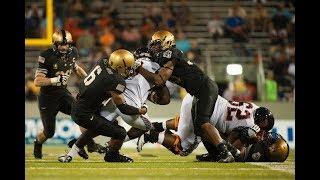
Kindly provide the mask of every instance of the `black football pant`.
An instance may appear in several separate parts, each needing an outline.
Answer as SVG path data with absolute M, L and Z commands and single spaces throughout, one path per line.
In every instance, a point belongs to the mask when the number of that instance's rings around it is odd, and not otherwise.
M 51 95 L 44 94 L 40 94 L 38 98 L 38 103 L 40 114 L 44 129 L 44 135 L 48 138 L 52 138 L 55 132 L 56 116 L 59 111 L 65 114 L 70 115 L 71 113 L 71 106 L 74 99 L 70 93 L 70 92 L 66 91 L 65 92 L 57 94 L 49 94 Z

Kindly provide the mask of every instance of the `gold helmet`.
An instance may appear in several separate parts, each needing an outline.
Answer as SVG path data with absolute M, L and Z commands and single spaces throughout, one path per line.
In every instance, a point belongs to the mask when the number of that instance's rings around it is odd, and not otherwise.
M 160 30 L 162 31 L 158 31 L 153 34 L 151 40 L 150 45 L 157 43 L 160 43 L 161 49 L 164 50 L 169 48 L 175 45 L 175 39 L 174 35 L 170 32 L 165 30 Z
M 133 72 L 133 66 L 135 61 L 134 56 L 132 53 L 124 49 L 119 49 L 115 51 L 111 53 L 111 54 L 108 61 L 108 66 L 117 72 L 117 73 L 126 78 L 130 76 Z
M 63 29 L 55 31 L 52 37 L 52 43 L 56 45 L 59 44 L 68 44 L 73 42 L 71 33 Z
M 268 147 L 268 153 L 267 155 L 270 162 L 284 162 L 287 158 L 289 154 L 289 146 L 288 144 L 280 134 L 276 133 L 270 133 L 271 135 L 271 141 L 269 146 Z

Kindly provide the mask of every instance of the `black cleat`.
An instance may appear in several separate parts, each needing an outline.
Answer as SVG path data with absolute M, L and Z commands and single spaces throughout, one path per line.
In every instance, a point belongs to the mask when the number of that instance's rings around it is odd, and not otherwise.
M 64 156 L 60 156 L 58 159 L 58 161 L 64 163 L 68 163 L 72 161 L 72 157 L 68 155 L 62 155 Z
M 235 160 L 234 156 L 231 153 L 228 149 L 227 145 L 225 144 L 227 143 L 223 143 L 223 142 L 219 144 L 218 143 L 217 148 L 220 153 L 219 154 L 219 158 L 218 162 L 227 163 L 234 162 Z
M 106 153 L 104 158 L 105 162 L 117 162 L 132 163 L 133 161 L 134 160 L 129 157 L 122 155 L 118 153 L 112 153 L 108 152 Z
M 89 153 L 96 152 L 100 154 L 106 153 L 106 147 L 103 146 L 97 143 L 92 144 L 88 145 L 87 144 L 87 149 Z
M 79 148 L 79 150 L 78 155 L 84 159 L 88 159 L 89 157 L 84 148 Z
M 218 162 L 225 163 L 235 162 L 235 158 L 233 156 L 230 152 L 231 151 L 227 151 L 225 152 L 221 152 L 220 156 L 220 160 L 219 158 Z
M 236 158 L 240 156 L 240 151 L 229 142 L 226 142 L 227 149 L 231 152 L 232 155 Z
M 218 161 L 218 158 L 217 157 L 212 155 L 208 153 L 204 154 L 198 155 L 196 155 L 196 159 L 200 162 L 214 162 Z
M 38 143 L 38 142 L 36 139 L 34 142 L 34 148 L 33 153 L 35 158 L 38 159 L 42 159 L 42 144 Z

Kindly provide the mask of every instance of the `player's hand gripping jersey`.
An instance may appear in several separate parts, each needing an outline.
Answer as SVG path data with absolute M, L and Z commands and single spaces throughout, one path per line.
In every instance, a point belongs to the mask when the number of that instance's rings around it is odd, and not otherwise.
M 214 125 L 220 133 L 227 133 L 231 132 L 235 128 L 241 126 L 253 128 L 258 132 L 260 130 L 258 126 L 254 124 L 253 114 L 254 110 L 258 108 L 258 106 L 252 103 L 245 103 L 241 102 L 229 101 L 220 96 L 219 95 L 214 108 L 213 114 L 212 114 L 210 119 L 210 123 Z M 201 137 L 194 135 L 194 129 L 192 117 L 194 116 L 192 108 L 194 102 L 194 97 L 187 93 L 182 102 L 180 113 L 180 119 L 178 127 L 177 135 L 181 138 L 181 144 L 183 148 L 185 155 L 187 155 L 193 151 L 198 145 L 201 141 Z

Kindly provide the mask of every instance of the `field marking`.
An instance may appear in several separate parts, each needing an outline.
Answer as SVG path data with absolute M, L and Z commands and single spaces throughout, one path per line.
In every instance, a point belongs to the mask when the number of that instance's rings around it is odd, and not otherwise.
M 81 167 L 77 168 L 71 167 L 72 168 L 66 167 L 28 167 L 25 169 L 40 170 L 79 170 L 90 170 L 94 169 L 105 170 L 137 170 L 156 169 L 161 169 L 166 170 L 169 168 L 150 167 L 152 168 L 112 168 L 100 167 L 102 168 L 95 167 L 91 167 L 85 168 Z M 244 171 L 248 171 L 257 170 L 264 171 L 267 169 L 257 168 L 237 168 L 233 169 L 219 168 L 189 168 L 185 167 L 187 168 L 170 168 L 170 170 L 179 170 L 183 169 L 190 170 L 225 170 L 232 171 L 237 170 Z
M 295 167 L 293 163 L 293 166 L 292 166 L 288 164 L 272 163 L 263 163 L 249 162 L 249 164 L 256 165 L 269 168 L 270 169 L 280 171 L 286 172 L 291 174 L 295 175 Z M 290 168 L 291 167 L 293 168 Z

